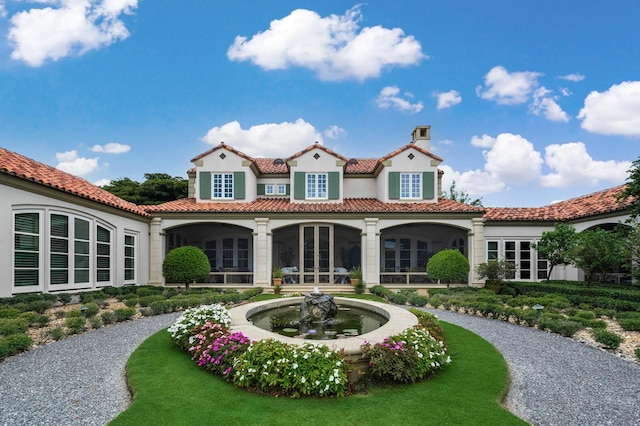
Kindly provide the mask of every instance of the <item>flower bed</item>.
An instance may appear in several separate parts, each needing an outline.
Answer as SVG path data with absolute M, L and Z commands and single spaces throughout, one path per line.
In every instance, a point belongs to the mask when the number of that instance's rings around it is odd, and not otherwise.
M 239 386 L 254 391 L 273 395 L 324 397 L 343 396 L 354 391 L 349 384 L 350 367 L 342 351 L 332 350 L 323 344 L 306 342 L 299 345 L 272 339 L 252 341 L 240 332 L 229 331 L 230 316 L 222 305 L 205 305 L 198 308 L 189 309 L 167 330 L 177 345 L 190 353 L 199 366 Z M 362 351 L 370 358 L 369 369 L 365 374 L 368 379 L 367 383 L 386 382 L 407 383 L 425 379 L 451 362 L 440 334 L 436 340 L 423 325 L 419 325 L 394 336 L 389 336 L 384 342 L 373 345 L 363 342 Z M 436 317 L 424 312 L 421 324 L 428 324 L 433 329 L 438 329 Z

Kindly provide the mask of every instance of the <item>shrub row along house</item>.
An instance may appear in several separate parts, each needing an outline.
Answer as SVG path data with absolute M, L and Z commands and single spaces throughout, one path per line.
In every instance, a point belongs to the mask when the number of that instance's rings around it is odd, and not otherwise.
M 472 267 L 467 284 L 482 285 L 473 273 L 475 266 L 490 259 L 504 258 L 518 266 L 513 279 L 535 281 L 547 278 L 549 266 L 529 245 L 560 221 L 570 223 L 579 231 L 596 226 L 611 226 L 629 217 L 629 204 L 615 201 L 623 186 L 539 208 L 488 208 L 473 206 L 442 198 L 440 158 L 430 152 L 430 126 L 417 126 L 409 143 L 380 158 L 347 158 L 316 143 L 287 158 L 252 158 L 223 143 L 193 158 L 194 167 L 189 172 L 189 197 L 154 206 L 139 206 L 123 200 L 86 181 L 0 147 L 0 235 L 0 297 L 27 292 L 55 292 L 137 284 L 165 285 L 161 265 L 168 250 L 188 244 L 202 248 L 211 262 L 211 273 L 205 285 L 270 286 L 273 267 L 282 268 L 285 283 L 304 285 L 347 285 L 349 269 L 360 266 L 365 284 L 434 286 L 424 270 L 428 259 L 437 251 L 455 247 L 467 257 Z M 582 279 L 582 272 L 571 266 L 554 268 L 552 279 Z

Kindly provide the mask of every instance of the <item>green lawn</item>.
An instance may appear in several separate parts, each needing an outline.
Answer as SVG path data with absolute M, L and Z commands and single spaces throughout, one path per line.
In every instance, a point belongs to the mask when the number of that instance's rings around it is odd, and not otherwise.
M 147 339 L 132 355 L 127 366 L 129 385 L 134 394 L 134 403 L 109 424 L 114 425 L 182 425 L 205 424 L 240 425 L 415 425 L 520 425 L 527 424 L 499 405 L 508 387 L 508 369 L 502 356 L 494 347 L 478 336 L 458 326 L 442 322 L 453 363 L 430 380 L 412 385 L 377 388 L 366 394 L 333 399 L 295 399 L 260 396 L 244 391 L 197 367 L 187 354 L 175 347 L 166 331 L 159 332 Z

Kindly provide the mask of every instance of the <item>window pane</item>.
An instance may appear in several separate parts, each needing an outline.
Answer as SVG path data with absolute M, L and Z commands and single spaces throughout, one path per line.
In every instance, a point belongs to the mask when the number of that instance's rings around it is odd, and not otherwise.
M 106 243 L 110 242 L 110 231 L 107 229 L 100 226 L 97 226 L 97 241 L 102 242 L 106 242 Z
M 39 253 L 29 252 L 16 252 L 14 260 L 14 266 L 17 268 L 37 268 L 39 261 Z
M 134 267 L 134 259 L 132 258 L 125 258 L 125 267 L 126 269 L 130 269 Z
M 128 269 L 126 270 L 125 271 L 125 280 L 131 280 L 135 279 L 134 272 L 133 270 Z
M 68 268 L 68 255 L 62 254 L 52 254 L 50 255 L 51 263 L 51 268 Z
M 75 239 L 85 240 L 89 240 L 89 222 L 81 219 L 76 218 L 75 221 Z
M 23 213 L 15 215 L 15 231 L 18 232 L 37 234 L 39 233 L 39 213 Z
M 87 270 L 75 270 L 74 277 L 74 282 L 77 283 L 85 283 L 89 282 L 89 271 Z
M 110 261 L 109 257 L 97 257 L 97 268 L 102 269 L 108 269 L 110 265 Z
M 74 255 L 74 267 L 83 269 L 88 268 L 90 263 L 89 260 L 89 256 L 80 255 L 76 255 L 75 257 Z
M 135 243 L 135 237 L 130 235 L 125 235 L 125 245 L 129 246 L 133 246 Z
M 68 240 L 64 239 L 55 238 L 51 238 L 50 243 L 51 250 L 52 252 L 61 253 L 68 253 Z
M 78 254 L 89 254 L 89 250 L 90 246 L 88 242 L 80 241 L 76 241 L 75 244 L 75 253 Z
M 14 285 L 19 287 L 24 286 L 37 286 L 39 283 L 39 272 L 36 268 L 35 270 L 16 270 L 14 274 Z
M 61 237 L 68 237 L 69 226 L 68 225 L 68 217 L 63 215 L 52 214 L 50 218 L 51 235 Z
M 35 235 L 15 234 L 15 250 L 28 251 L 39 251 L 39 236 Z
M 68 275 L 68 270 L 64 269 L 65 270 L 52 270 L 50 273 L 50 284 L 56 285 L 57 284 L 66 284 L 69 282 Z
M 99 244 L 101 243 L 97 244 L 97 254 L 103 256 L 108 256 L 110 253 L 110 245 L 106 244 Z

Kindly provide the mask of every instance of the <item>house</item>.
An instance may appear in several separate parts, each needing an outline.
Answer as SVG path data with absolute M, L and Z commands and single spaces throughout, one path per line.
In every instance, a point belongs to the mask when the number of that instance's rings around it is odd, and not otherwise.
M 393 286 L 435 286 L 424 271 L 427 260 L 435 253 L 448 247 L 460 250 L 469 260 L 471 269 L 490 258 L 505 258 L 518 266 L 514 279 L 535 281 L 546 277 L 549 265 L 529 246 L 558 221 L 569 222 L 579 230 L 614 224 L 629 217 L 628 203 L 617 203 L 615 197 L 623 186 L 544 207 L 534 208 L 481 208 L 441 198 L 441 159 L 430 151 L 430 126 L 417 126 L 409 143 L 380 158 L 347 158 L 317 143 L 286 158 L 253 158 L 223 143 L 191 159 L 195 167 L 188 171 L 189 197 L 154 206 L 138 206 L 128 203 L 76 177 L 0 148 L 0 195 L 9 202 L 0 207 L 0 235 L 3 270 L 11 272 L 0 277 L 0 297 L 28 291 L 51 292 L 98 288 L 107 285 L 147 284 L 164 285 L 162 262 L 169 249 L 190 244 L 202 248 L 211 262 L 211 275 L 204 285 L 241 286 L 270 286 L 272 267 L 281 267 L 285 273 L 285 283 L 303 285 L 345 285 L 351 268 L 360 265 L 366 285 L 383 284 Z M 554 278 L 581 279 L 581 272 L 572 267 L 554 269 Z M 471 271 L 468 284 L 482 285 Z

